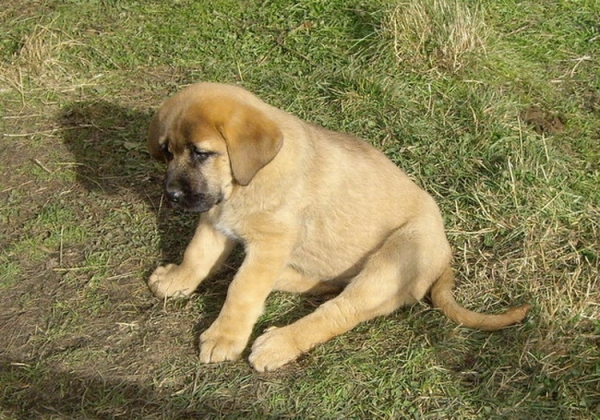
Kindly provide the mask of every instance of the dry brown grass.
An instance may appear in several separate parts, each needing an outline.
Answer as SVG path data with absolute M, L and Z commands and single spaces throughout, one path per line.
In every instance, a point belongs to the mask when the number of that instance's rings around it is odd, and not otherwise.
M 427 66 L 433 69 L 439 69 L 454 72 L 464 67 L 471 56 L 485 53 L 486 28 L 482 15 L 478 9 L 464 5 L 460 0 L 412 0 L 399 2 L 391 14 L 385 27 L 386 31 L 391 34 L 397 59 L 400 63 L 418 66 Z
M 87 84 L 78 78 L 79 74 L 73 71 L 73 62 L 66 63 L 68 55 L 72 58 L 74 49 L 83 47 L 83 44 L 64 32 L 53 28 L 49 25 L 36 25 L 35 29 L 24 38 L 21 46 L 9 64 L 0 64 L 0 85 L 4 85 L 4 89 L 14 89 L 25 95 L 25 90 L 36 89 L 41 89 L 47 92 L 70 91 Z M 79 66 L 87 66 L 83 55 L 79 53 Z

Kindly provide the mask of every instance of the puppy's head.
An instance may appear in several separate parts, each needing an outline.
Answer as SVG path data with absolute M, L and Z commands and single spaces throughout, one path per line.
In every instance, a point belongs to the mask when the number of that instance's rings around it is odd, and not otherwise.
M 259 170 L 269 163 L 277 154 L 282 144 L 283 136 L 277 125 L 261 110 L 257 109 L 258 99 L 242 89 L 232 86 L 213 84 L 198 84 L 181 91 L 163 104 L 151 122 L 148 137 L 148 147 L 152 156 L 167 163 L 167 171 L 164 184 L 167 197 L 171 203 L 189 211 L 203 212 L 229 198 L 235 184 L 247 187 Z

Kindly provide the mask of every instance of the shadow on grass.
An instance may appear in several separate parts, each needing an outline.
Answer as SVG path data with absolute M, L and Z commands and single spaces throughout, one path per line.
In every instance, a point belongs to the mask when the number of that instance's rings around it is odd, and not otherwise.
M 65 372 L 58 372 L 10 360 L 0 360 L 0 382 L 2 386 L 0 393 L 0 418 L 36 419 L 47 418 L 109 419 L 120 418 L 134 419 L 149 418 L 176 419 L 192 419 L 218 416 L 219 412 L 210 401 L 197 401 L 191 408 L 187 401 L 160 394 L 153 389 L 150 381 L 147 386 L 140 383 L 121 380 L 104 379 L 99 376 L 82 376 Z
M 63 109 L 59 116 L 59 122 L 63 130 L 64 143 L 74 156 L 78 182 L 92 193 L 114 198 L 114 202 L 108 205 L 118 205 L 118 200 L 130 201 L 132 196 L 137 200 L 143 201 L 156 213 L 163 261 L 168 262 L 178 262 L 187 243 L 192 236 L 197 219 L 197 215 L 192 215 L 166 208 L 162 204 L 162 181 L 164 173 L 164 167 L 150 157 L 146 150 L 146 135 L 148 126 L 153 114 L 152 110 L 137 110 L 101 101 L 84 101 L 71 104 Z

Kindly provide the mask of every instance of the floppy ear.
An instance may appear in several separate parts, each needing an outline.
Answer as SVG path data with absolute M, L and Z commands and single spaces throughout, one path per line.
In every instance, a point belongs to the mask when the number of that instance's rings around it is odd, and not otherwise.
M 161 144 L 161 140 L 164 135 L 164 126 L 161 120 L 160 116 L 160 112 L 157 112 L 153 118 L 150 124 L 148 132 L 147 142 L 147 146 L 151 156 L 156 159 L 161 161 L 165 161 L 165 156 Z
M 283 143 L 283 134 L 277 125 L 262 112 L 249 106 L 238 105 L 230 117 L 217 128 L 226 141 L 232 172 L 235 180 L 242 186 L 247 186 L 255 174 L 275 157 Z

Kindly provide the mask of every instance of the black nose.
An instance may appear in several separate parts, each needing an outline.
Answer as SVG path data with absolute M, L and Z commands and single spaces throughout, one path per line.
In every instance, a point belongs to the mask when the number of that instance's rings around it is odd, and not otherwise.
M 180 190 L 174 189 L 170 189 L 172 190 L 166 190 L 166 194 L 169 201 L 173 203 L 178 203 L 182 200 L 183 196 L 183 192 Z

